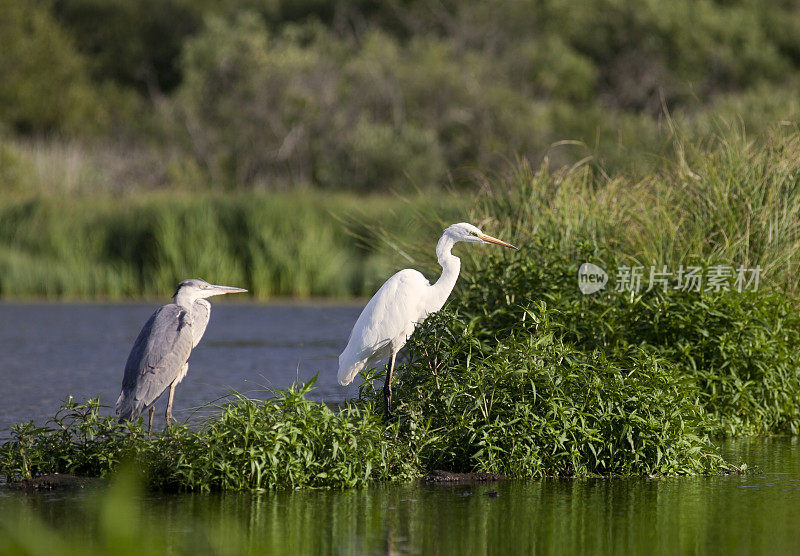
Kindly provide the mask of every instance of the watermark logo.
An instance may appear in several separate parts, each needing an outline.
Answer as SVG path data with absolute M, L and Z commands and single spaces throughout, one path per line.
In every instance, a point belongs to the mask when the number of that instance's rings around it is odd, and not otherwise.
M 613 291 L 635 293 L 660 289 L 665 292 L 671 290 L 694 292 L 749 291 L 757 292 L 764 272 L 761 267 L 747 268 L 743 266 L 717 265 L 706 267 L 681 265 L 677 270 L 671 270 L 666 265 L 646 267 L 623 265 L 617 268 L 614 277 Z M 584 294 L 592 294 L 604 288 L 609 281 L 608 274 L 600 267 L 591 263 L 583 263 L 578 270 L 578 283 L 580 291 Z
M 591 263 L 583 263 L 580 267 L 578 273 L 578 283 L 580 291 L 586 295 L 592 294 L 604 288 L 608 281 L 608 274 L 600 267 Z

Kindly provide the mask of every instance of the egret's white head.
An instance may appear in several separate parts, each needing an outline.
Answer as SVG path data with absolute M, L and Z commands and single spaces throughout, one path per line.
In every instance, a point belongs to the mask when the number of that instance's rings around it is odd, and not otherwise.
M 177 302 L 178 297 L 189 300 L 201 299 L 223 294 L 247 292 L 247 290 L 233 287 L 211 284 L 201 279 L 190 279 L 180 282 L 174 296 Z
M 450 226 L 445 230 L 444 234 L 450 237 L 454 242 L 458 241 L 480 243 L 492 243 L 515 249 L 518 249 L 514 246 L 484 233 L 478 228 L 471 224 L 462 222 Z

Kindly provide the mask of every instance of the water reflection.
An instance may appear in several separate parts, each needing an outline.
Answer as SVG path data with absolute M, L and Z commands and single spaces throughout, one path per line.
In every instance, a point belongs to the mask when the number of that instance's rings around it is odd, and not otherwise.
M 148 530 L 167 532 L 173 552 L 201 551 L 219 543 L 258 553 L 422 554 L 435 553 L 619 553 L 623 554 L 744 553 L 792 553 L 800 546 L 800 451 L 797 440 L 780 438 L 728 442 L 724 448 L 729 458 L 758 466 L 759 472 L 750 475 L 689 478 L 515 481 L 483 485 L 433 486 L 417 484 L 383 485 L 361 490 L 276 492 L 253 494 L 142 496 L 139 503 Z M 0 507 L 21 499 L 47 521 L 62 530 L 92 537 L 91 521 L 75 509 L 93 498 L 91 491 L 70 495 L 34 495 L 5 494 L 0 497 Z

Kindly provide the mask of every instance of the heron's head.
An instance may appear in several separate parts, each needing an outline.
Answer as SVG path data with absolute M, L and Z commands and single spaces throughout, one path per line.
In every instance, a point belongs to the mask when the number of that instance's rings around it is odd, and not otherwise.
M 248 291 L 240 288 L 218 285 L 213 285 L 201 279 L 189 279 L 183 281 L 179 284 L 174 296 L 176 299 L 179 295 L 183 298 L 193 300 L 231 293 L 240 293 Z
M 478 243 L 491 243 L 508 247 L 513 249 L 517 249 L 517 247 L 498 239 L 484 233 L 478 228 L 471 224 L 462 222 L 450 226 L 445 230 L 445 234 L 451 237 L 454 241 L 458 241 Z

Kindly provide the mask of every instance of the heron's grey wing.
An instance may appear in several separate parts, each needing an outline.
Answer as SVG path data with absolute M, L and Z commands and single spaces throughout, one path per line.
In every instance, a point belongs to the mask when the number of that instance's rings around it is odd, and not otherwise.
M 169 304 L 160 308 L 152 315 L 143 328 L 134 344 L 126 364 L 121 393 L 117 403 L 117 414 L 123 419 L 135 419 L 142 411 L 153 403 L 178 376 L 183 366 L 187 362 L 193 346 L 190 317 L 185 310 L 175 304 Z

